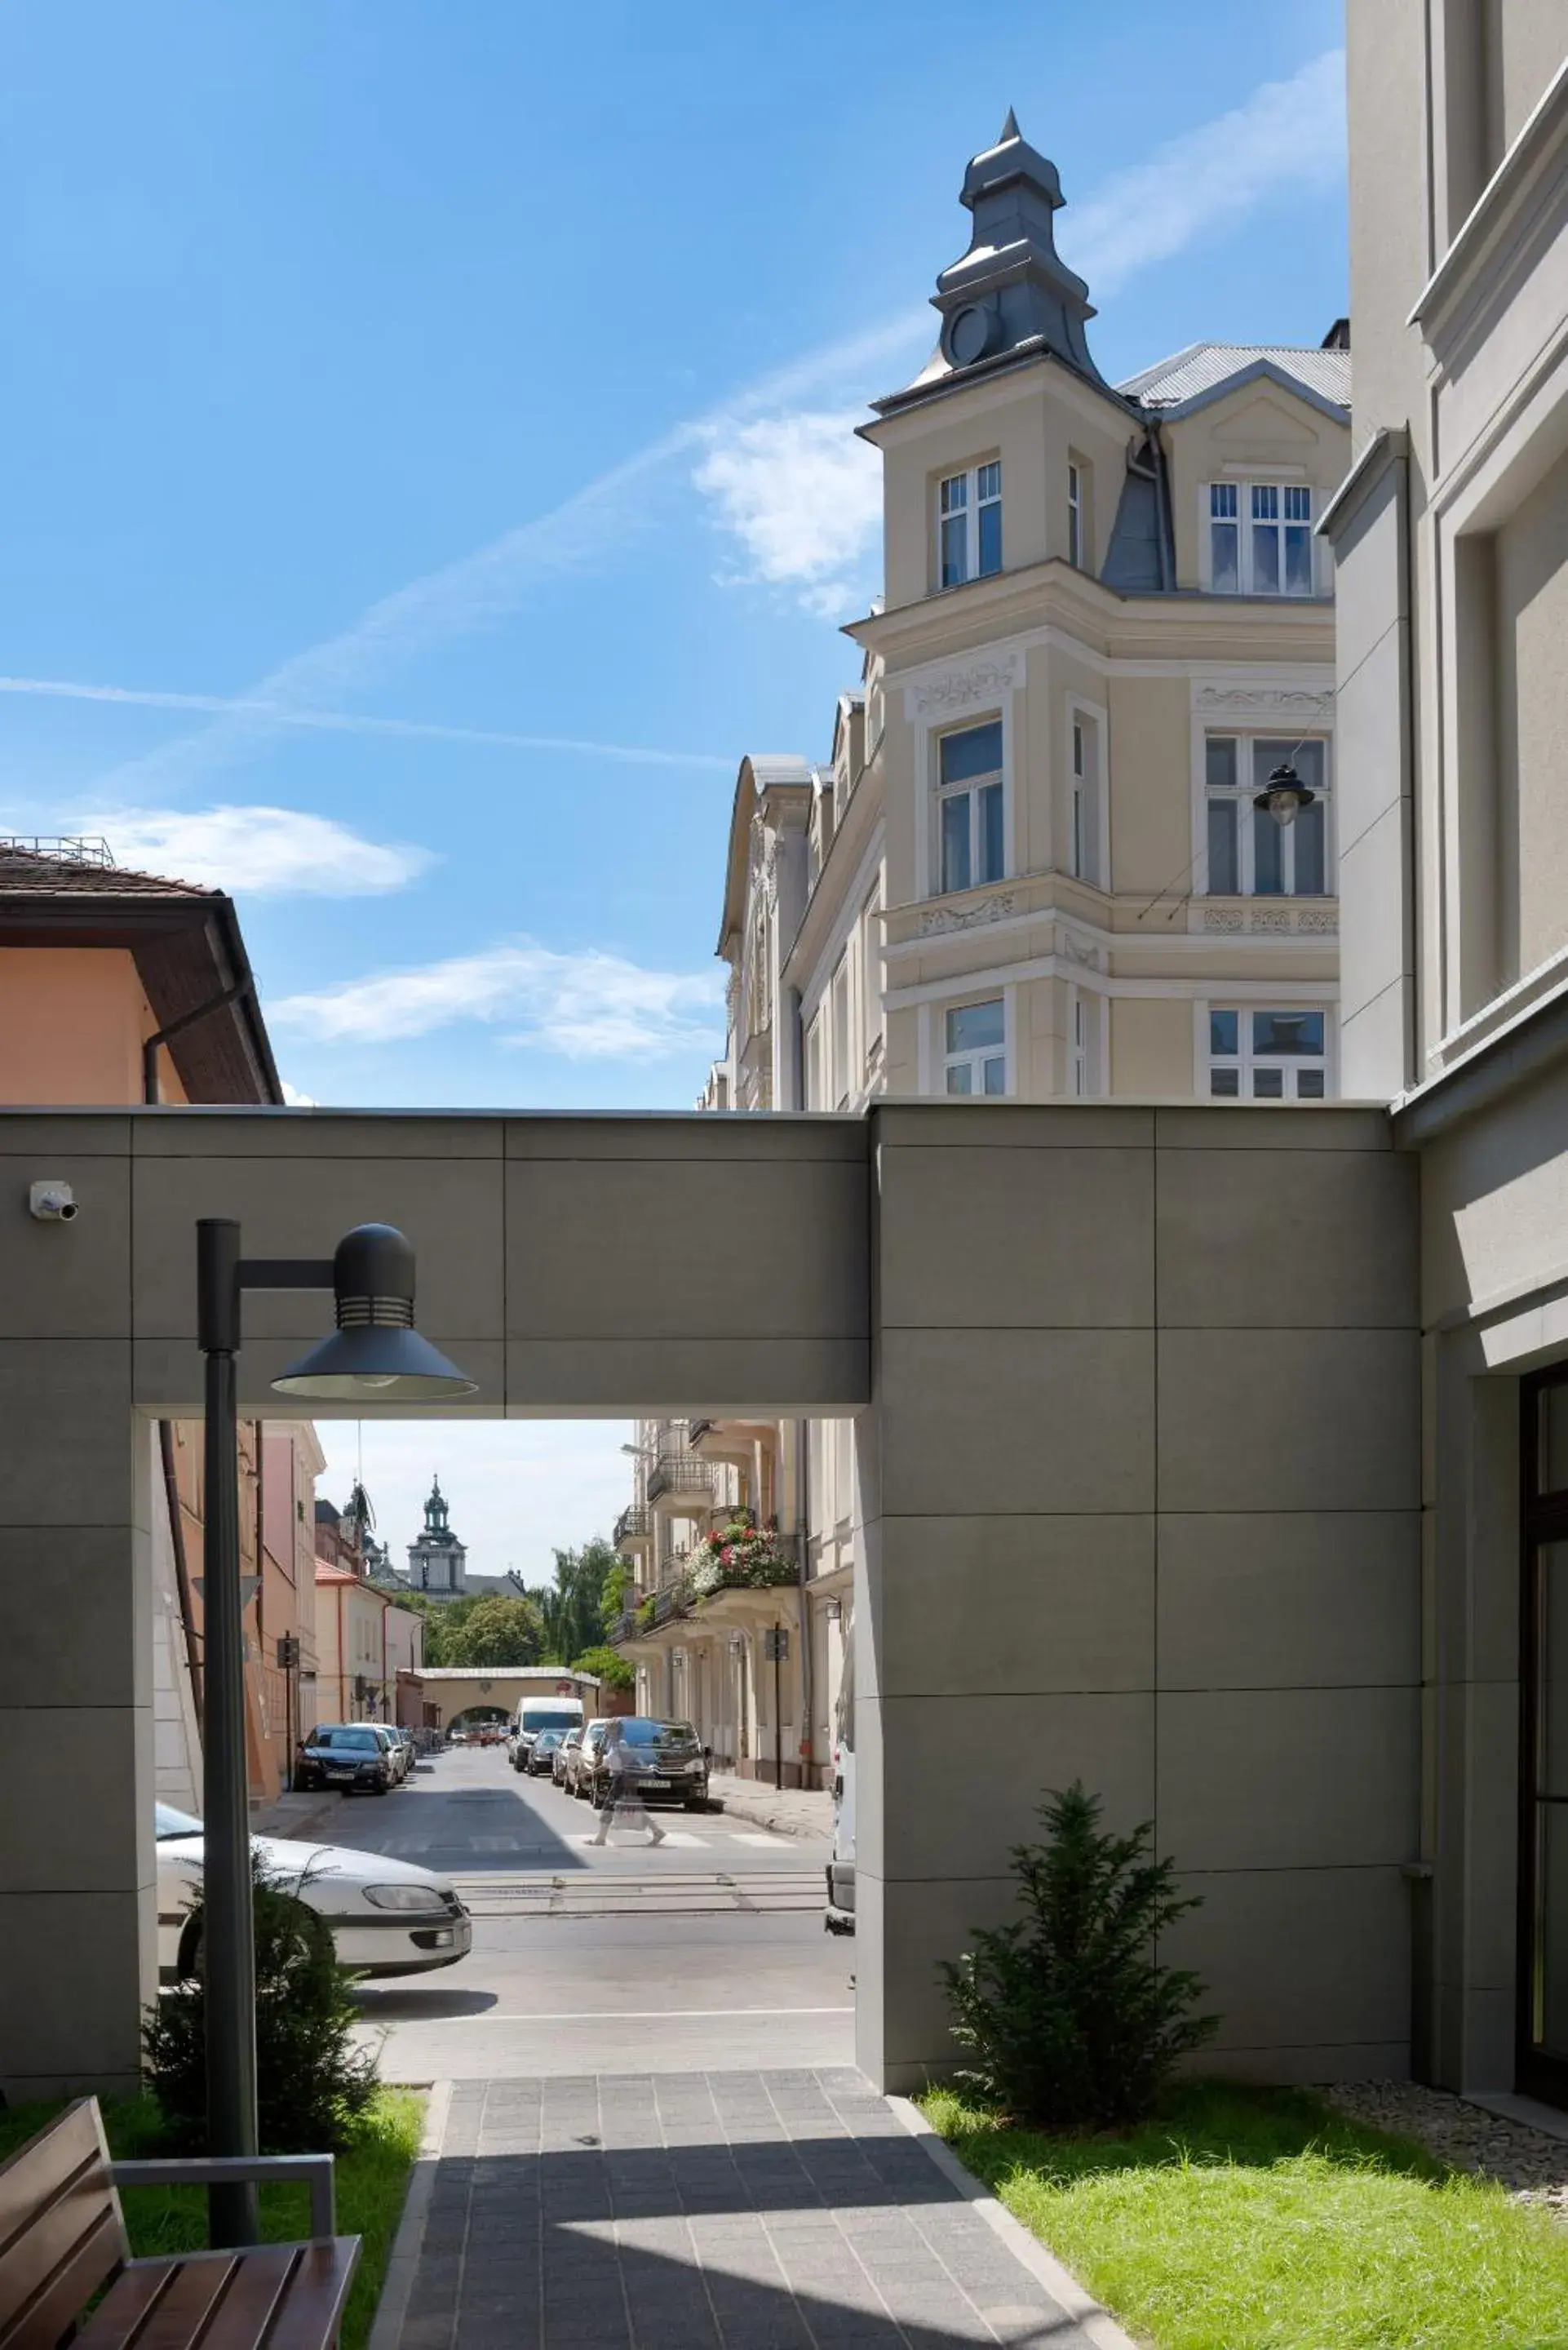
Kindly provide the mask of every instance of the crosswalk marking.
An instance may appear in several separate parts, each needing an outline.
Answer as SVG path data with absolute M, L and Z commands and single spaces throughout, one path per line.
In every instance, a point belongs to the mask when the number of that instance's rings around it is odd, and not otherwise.
M 819 1871 L 727 1873 L 722 1870 L 698 1872 L 671 1870 L 641 1875 L 608 1870 L 569 1875 L 549 1872 L 487 1872 L 483 1877 L 455 1877 L 455 1888 L 474 1917 L 493 1918 L 696 1912 L 769 1912 L 820 1910 L 825 1895 Z
M 734 1831 L 729 1833 L 725 1839 L 738 1844 L 772 1849 L 777 1847 L 779 1837 L 772 1832 L 743 1832 Z

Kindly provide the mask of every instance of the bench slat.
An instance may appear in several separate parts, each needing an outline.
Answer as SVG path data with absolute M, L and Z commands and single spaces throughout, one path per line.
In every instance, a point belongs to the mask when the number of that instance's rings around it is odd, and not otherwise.
M 57 2119 L 0 2164 L 0 2272 L 8 2241 L 31 2220 L 40 2208 L 51 2201 L 72 2177 L 98 2159 L 107 2165 L 107 2153 L 95 2100 L 86 2098 L 70 2106 Z
M 133 2334 L 119 2339 L 135 2343 L 136 2350 L 192 2350 L 192 2344 L 205 2338 L 201 2331 L 221 2301 L 242 2256 L 226 2251 L 175 2257 L 173 2275 Z M 82 2337 L 99 2350 L 96 2315 Z
M 77 2334 L 76 2350 L 85 2339 L 107 2345 L 130 2342 L 147 2313 L 178 2271 L 179 2256 L 132 2262 L 116 2278 L 91 2317 Z
M 267 2350 L 322 2350 L 336 2339 L 343 2310 L 360 2255 L 362 2241 L 357 2236 L 315 2241 L 302 2248 L 290 2287 L 267 2345 Z
M 15 2240 L 0 2270 L 0 2350 L 33 2350 L 33 2345 L 52 2345 L 62 2336 L 86 2303 L 118 2267 L 124 2249 L 119 2211 L 103 2201 L 69 2189 L 64 2197 L 38 2217 L 33 2228 Z
M 298 2246 L 279 2246 L 242 2252 L 235 2275 L 202 2340 L 202 2350 L 258 2350 L 271 2340 L 268 2330 L 280 2305 L 285 2304 L 299 2257 Z M 327 2350 L 325 2336 L 315 2350 Z

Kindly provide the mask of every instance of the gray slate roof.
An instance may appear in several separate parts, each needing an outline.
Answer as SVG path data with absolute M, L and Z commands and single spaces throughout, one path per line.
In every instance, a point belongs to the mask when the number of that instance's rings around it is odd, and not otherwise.
M 1199 341 L 1118 384 L 1118 391 L 1151 409 L 1178 407 L 1218 390 L 1229 380 L 1265 363 L 1300 384 L 1310 395 L 1348 409 L 1351 397 L 1351 352 L 1314 347 L 1241 346 Z

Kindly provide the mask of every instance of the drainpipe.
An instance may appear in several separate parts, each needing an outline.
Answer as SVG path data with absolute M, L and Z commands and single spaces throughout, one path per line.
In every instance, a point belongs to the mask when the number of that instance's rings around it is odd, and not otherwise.
M 177 1592 L 192 1687 L 195 1721 L 199 1741 L 202 1739 L 204 1701 L 202 1670 L 199 1654 L 200 1636 L 194 1627 L 193 1601 L 182 1523 L 182 1505 L 178 1487 L 172 1422 L 161 1419 L 158 1424 L 167 1511 L 169 1514 Z
M 815 1760 L 813 1753 L 815 1719 L 814 1660 L 809 1592 L 810 1574 L 806 1505 L 806 1470 L 809 1422 L 803 1418 L 796 1421 L 794 1510 L 801 1654 L 799 1673 L 802 1713 L 800 1745 L 803 1786 Z

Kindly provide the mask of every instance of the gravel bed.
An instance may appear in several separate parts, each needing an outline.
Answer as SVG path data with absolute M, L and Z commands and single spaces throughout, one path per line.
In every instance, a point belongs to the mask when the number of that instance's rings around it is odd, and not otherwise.
M 1501 2184 L 1514 2199 L 1540 2206 L 1568 2226 L 1568 2141 L 1492 2114 L 1449 2093 L 1409 2083 L 1376 2081 L 1329 2085 L 1318 2092 L 1328 2102 L 1359 2122 L 1416 2140 L 1453 2167 Z

